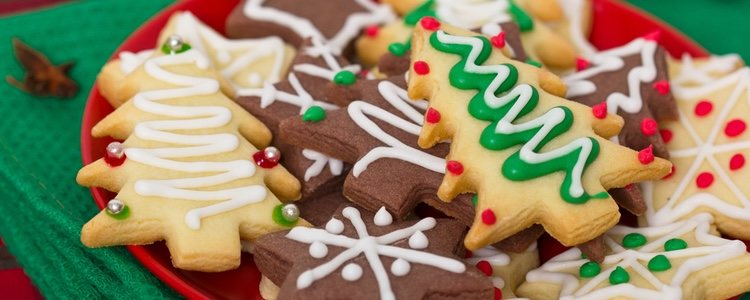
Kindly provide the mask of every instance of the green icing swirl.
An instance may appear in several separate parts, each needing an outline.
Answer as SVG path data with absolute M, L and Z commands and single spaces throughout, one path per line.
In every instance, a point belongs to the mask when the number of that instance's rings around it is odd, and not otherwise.
M 521 149 L 516 150 L 502 165 L 501 174 L 508 179 L 515 181 L 525 181 L 562 171 L 566 174 L 560 189 L 561 196 L 566 202 L 578 204 L 584 203 L 592 198 L 608 198 L 608 193 L 602 192 L 592 195 L 585 192 L 575 195 L 570 191 L 575 179 L 580 183 L 583 172 L 599 155 L 599 143 L 591 137 L 580 138 L 560 148 L 540 153 L 546 144 L 570 129 L 574 120 L 574 115 L 568 107 L 560 106 L 550 109 L 543 115 L 520 124 L 516 121 L 532 112 L 538 106 L 539 94 L 536 88 L 527 84 L 518 84 L 518 70 L 511 64 L 496 65 L 497 70 L 479 73 L 470 71 L 468 66 L 475 65 L 479 66 L 489 58 L 492 52 L 490 41 L 485 37 L 453 37 L 442 31 L 436 31 L 430 37 L 430 45 L 439 51 L 460 56 L 462 60 L 450 70 L 449 77 L 450 83 L 453 87 L 464 90 L 475 90 L 479 92 L 470 100 L 468 111 L 474 118 L 490 122 L 481 135 L 480 144 L 487 149 L 498 151 L 511 149 L 520 145 L 537 155 L 554 153 L 535 162 L 521 157 Z M 497 128 L 502 120 L 504 127 L 516 127 L 508 132 L 500 132 Z M 497 103 L 491 105 L 485 98 L 485 94 L 496 96 Z M 447 39 L 454 38 L 463 39 L 462 42 L 441 42 L 439 35 Z M 576 166 L 582 163 L 582 167 L 576 175 Z M 590 149 L 587 156 L 584 150 L 584 145 Z
M 509 12 L 519 27 L 522 32 L 527 32 L 533 30 L 534 26 L 534 22 L 531 16 L 528 14 L 521 8 L 512 0 L 509 0 L 510 7 L 509 8 Z

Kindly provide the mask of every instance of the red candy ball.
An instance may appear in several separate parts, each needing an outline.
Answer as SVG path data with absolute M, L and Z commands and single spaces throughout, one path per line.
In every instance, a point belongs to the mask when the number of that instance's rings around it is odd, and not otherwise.
M 643 164 L 649 164 L 654 161 L 655 158 L 653 152 L 653 145 L 649 145 L 648 147 L 644 149 L 639 152 L 638 157 L 639 161 Z
M 428 64 L 426 62 L 422 61 L 416 61 L 413 66 L 414 71 L 419 75 L 424 75 L 429 74 L 430 70 L 430 68 Z
M 494 299 L 497 300 L 501 300 L 503 299 L 502 290 L 497 288 L 494 288 Z
M 580 72 L 581 71 L 589 68 L 590 66 L 590 62 L 583 58 L 579 57 L 577 58 L 576 59 L 576 70 Z
M 653 84 L 653 88 L 661 95 L 667 95 L 670 91 L 670 85 L 668 81 L 664 80 L 659 80 L 661 81 L 658 81 Z
M 658 125 L 656 121 L 654 119 L 650 118 L 644 118 L 641 122 L 641 131 L 644 135 L 649 136 L 651 136 L 657 133 L 658 129 Z
M 662 139 L 665 143 L 669 143 L 672 139 L 673 137 L 673 133 L 671 130 L 667 129 L 663 129 L 659 131 Z
M 710 101 L 706 100 L 702 100 L 697 103 L 695 107 L 694 112 L 696 116 L 701 117 L 706 116 L 711 113 L 713 109 L 713 105 Z
M 490 41 L 493 46 L 497 48 L 504 48 L 506 44 L 505 37 L 505 32 L 501 32 L 496 35 L 490 38 Z
M 607 109 L 607 105 L 606 101 L 601 103 L 600 103 L 592 107 L 592 112 L 595 117 L 599 119 L 605 119 L 608 113 Z
M 463 165 L 460 162 L 452 160 L 449 160 L 446 164 L 446 170 L 450 173 L 456 175 L 460 175 L 463 173 L 464 169 Z
M 477 268 L 483 273 L 487 276 L 492 276 L 493 272 L 491 264 L 488 261 L 484 260 L 480 260 L 476 265 Z
M 486 209 L 481 213 L 482 222 L 487 225 L 491 225 L 495 224 L 496 220 L 497 220 L 496 217 L 495 213 L 490 209 Z
M 427 30 L 434 31 L 440 28 L 441 24 L 438 20 L 432 17 L 425 17 L 421 19 L 420 23 L 423 28 Z
M 701 172 L 696 179 L 696 184 L 698 188 L 703 189 L 710 187 L 713 184 L 714 180 L 714 175 L 709 172 Z
M 379 29 L 377 25 L 372 25 L 365 28 L 365 32 L 366 36 L 373 38 L 377 36 L 379 32 Z
M 729 137 L 736 137 L 744 133 L 747 128 L 747 127 L 746 123 L 742 120 L 739 119 L 735 119 L 730 121 L 727 125 L 725 129 L 725 134 Z
M 744 155 L 740 153 L 733 155 L 732 157 L 729 164 L 730 170 L 735 171 L 740 169 L 744 166 L 746 161 Z
M 425 121 L 428 123 L 432 124 L 439 123 L 441 119 L 441 115 L 440 112 L 430 107 L 427 111 L 425 115 Z

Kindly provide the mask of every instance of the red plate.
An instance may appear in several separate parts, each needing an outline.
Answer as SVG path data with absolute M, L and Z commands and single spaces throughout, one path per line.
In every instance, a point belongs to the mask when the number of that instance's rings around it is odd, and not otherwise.
M 169 254 L 163 242 L 147 246 L 128 246 L 128 250 L 147 268 L 160 279 L 186 297 L 193 299 L 261 299 L 258 289 L 260 275 L 249 254 L 242 255 L 242 264 L 239 269 L 220 273 L 204 273 L 178 270 L 172 267 Z M 635 38 L 658 29 L 662 31 L 662 43 L 672 55 L 678 56 L 687 53 L 697 56 L 706 56 L 707 52 L 694 42 L 664 23 L 638 10 L 614 0 L 594 0 L 594 24 L 591 39 L 594 45 L 604 49 L 624 44 Z M 168 7 L 134 32 L 120 47 L 114 55 L 122 51 L 138 51 L 154 47 L 159 33 L 171 14 L 176 11 L 187 10 L 212 27 L 223 33 L 225 20 L 239 0 L 212 1 L 206 0 L 186 0 Z M 88 164 L 102 157 L 106 146 L 112 139 L 97 139 L 90 137 L 91 128 L 113 110 L 94 85 L 86 105 L 82 124 L 81 141 L 83 163 Z M 91 192 L 97 205 L 102 208 L 115 194 L 92 187 Z M 544 259 L 558 253 L 564 249 L 543 241 L 541 246 Z

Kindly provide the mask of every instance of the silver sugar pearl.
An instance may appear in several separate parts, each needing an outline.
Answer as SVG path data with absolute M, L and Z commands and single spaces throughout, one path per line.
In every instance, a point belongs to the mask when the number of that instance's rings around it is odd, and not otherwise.
M 120 200 L 115 198 L 108 201 L 106 208 L 109 213 L 111 214 L 115 214 L 115 215 L 120 213 L 124 210 L 125 204 Z
M 119 142 L 111 142 L 111 143 L 107 145 L 106 150 L 108 154 L 112 157 L 120 158 L 123 156 L 124 152 L 124 146 Z
M 173 51 L 176 52 L 182 49 L 184 43 L 182 37 L 178 35 L 174 34 L 169 36 L 166 42 L 167 46 Z
M 294 204 L 285 204 L 281 209 L 281 213 L 283 218 L 288 221 L 290 222 L 294 222 L 298 220 L 300 215 L 300 212 L 298 207 Z
M 276 147 L 271 146 L 264 148 L 264 157 L 269 160 L 274 161 L 278 161 L 280 158 L 281 153 L 280 152 Z

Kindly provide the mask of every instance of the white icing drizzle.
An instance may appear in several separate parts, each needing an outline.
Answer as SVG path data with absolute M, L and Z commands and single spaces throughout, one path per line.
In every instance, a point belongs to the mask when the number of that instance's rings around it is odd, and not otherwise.
M 143 64 L 144 60 L 145 61 L 153 55 L 154 51 L 153 49 L 148 49 L 150 50 L 145 50 L 135 53 L 127 51 L 124 51 L 119 54 L 120 66 L 121 70 L 124 75 L 128 75 L 134 71 Z
M 625 66 L 624 57 L 640 53 L 642 65 L 634 68 L 627 74 L 628 90 L 628 95 L 617 92 L 608 95 L 606 99 L 608 113 L 615 113 L 620 109 L 629 113 L 637 113 L 642 109 L 643 103 L 641 92 L 641 83 L 653 82 L 658 74 L 655 64 L 655 52 L 658 46 L 656 42 L 638 38 L 624 46 L 601 52 L 591 56 L 590 60 L 593 66 L 589 68 L 565 77 L 563 80 L 568 87 L 567 97 L 571 98 L 590 94 L 596 92 L 597 87 L 588 79 L 601 73 L 619 70 Z
M 681 86 L 691 83 L 701 85 L 708 85 L 716 80 L 715 76 L 711 76 L 712 73 L 721 74 L 726 74 L 734 70 L 737 66 L 741 64 L 742 60 L 738 54 L 730 54 L 719 56 L 711 56 L 705 62 L 698 66 L 693 62 L 693 57 L 686 53 L 681 57 L 681 69 L 678 75 L 670 79 L 672 85 Z
M 495 24 L 509 22 L 513 20 L 508 11 L 510 5 L 507 0 L 435 0 L 435 11 L 438 18 L 456 26 L 466 29 L 476 29 L 488 24 L 494 23 Z
M 627 297 L 631 299 L 648 299 L 661 300 L 680 299 L 682 295 L 682 284 L 694 272 L 745 254 L 745 245 L 741 241 L 724 239 L 710 234 L 712 218 L 709 214 L 699 214 L 687 220 L 659 227 L 635 228 L 616 226 L 605 235 L 604 240 L 611 252 L 604 260 L 601 272 L 582 285 L 577 275 L 578 268 L 589 260 L 581 258 L 581 251 L 577 248 L 573 248 L 555 257 L 537 269 L 528 273 L 526 277 L 528 282 L 543 282 L 561 285 L 560 299 L 566 300 L 579 299 L 609 299 L 619 297 Z M 644 265 L 656 255 L 663 255 L 672 260 L 679 259 L 681 264 L 674 264 L 671 279 L 661 279 L 650 272 Z M 610 273 L 618 266 L 626 269 L 632 277 L 635 273 L 644 279 L 651 287 L 641 287 L 628 283 L 612 285 L 606 282 Z M 630 233 L 640 233 L 647 237 L 648 243 L 637 249 L 627 249 L 617 242 L 612 235 L 620 237 Z M 664 251 L 664 244 L 667 240 L 687 235 L 694 235 L 698 245 L 689 245 L 687 249 Z
M 314 162 L 306 171 L 304 175 L 304 180 L 308 181 L 312 178 L 317 176 L 321 174 L 326 165 L 328 164 L 329 170 L 332 174 L 336 176 L 341 175 L 343 168 L 343 162 L 340 160 L 334 159 L 321 153 L 308 149 L 303 149 L 302 153 L 304 157 Z
M 750 68 L 742 68 L 722 78 L 703 86 L 692 87 L 674 86 L 673 91 L 678 101 L 687 101 L 705 96 L 713 92 L 735 85 L 734 89 L 722 108 L 705 141 L 698 133 L 689 119 L 680 111 L 679 122 L 686 130 L 697 146 L 689 149 L 671 150 L 670 155 L 674 158 L 687 158 L 694 157 L 693 163 L 682 178 L 664 206 L 656 210 L 654 206 L 653 191 L 655 182 L 646 182 L 641 185 L 647 208 L 645 216 L 649 225 L 665 225 L 681 219 L 702 207 L 712 208 L 726 217 L 742 220 L 750 220 L 750 199 L 740 188 L 727 171 L 717 160 L 716 155 L 735 152 L 750 149 L 750 141 L 740 140 L 717 145 L 715 143 L 721 132 L 730 114 L 741 99 L 750 102 L 750 97 L 747 93 L 750 88 Z M 708 192 L 699 192 L 685 198 L 684 194 L 704 163 L 709 163 L 718 180 L 724 184 L 739 203 L 734 205 Z M 749 98 L 742 99 L 743 94 Z
M 304 38 L 315 38 L 325 41 L 326 47 L 336 54 L 341 54 L 342 50 L 357 36 L 363 28 L 370 25 L 388 23 L 395 20 L 395 16 L 389 6 L 375 3 L 369 0 L 353 0 L 367 11 L 349 15 L 343 27 L 334 36 L 329 38 L 324 36 L 320 30 L 309 20 L 292 14 L 288 12 L 269 7 L 263 6 L 264 0 L 248 0 L 244 7 L 244 14 L 249 18 L 272 23 L 286 27 L 292 30 L 298 35 Z
M 475 265 L 481 261 L 487 261 L 493 268 L 505 266 L 509 265 L 511 261 L 509 256 L 505 253 L 494 247 L 490 246 L 478 249 L 472 252 L 472 257 L 466 259 L 470 264 Z M 496 288 L 501 289 L 505 288 L 505 283 L 503 279 L 497 276 L 493 276 L 493 284 Z
M 323 59 L 326 64 L 327 68 L 312 64 L 298 64 L 293 67 L 293 71 L 328 80 L 333 81 L 336 74 L 342 70 L 346 70 L 356 74 L 360 72 L 362 68 L 360 65 L 350 65 L 342 68 L 331 49 L 316 38 L 311 39 L 312 45 L 304 50 L 307 55 L 311 57 L 319 57 Z
M 533 87 L 527 84 L 519 84 L 510 91 L 500 96 L 494 94 L 511 73 L 507 65 L 477 65 L 476 62 L 484 46 L 480 38 L 449 35 L 441 30 L 436 32 L 436 37 L 441 43 L 450 44 L 468 45 L 472 47 L 467 59 L 464 71 L 471 73 L 486 74 L 495 74 L 496 76 L 485 91 L 483 98 L 486 104 L 493 109 L 506 105 L 512 101 L 516 101 L 506 115 L 499 121 L 495 130 L 498 133 L 510 134 L 535 128 L 539 128 L 536 134 L 522 146 L 519 153 L 520 159 L 528 163 L 535 164 L 543 163 L 570 153 L 576 150 L 581 149 L 571 173 L 572 177 L 569 192 L 573 197 L 581 197 L 585 192 L 582 182 L 582 177 L 586 162 L 593 148 L 593 142 L 588 138 L 584 137 L 578 138 L 558 148 L 542 153 L 536 152 L 540 144 L 553 128 L 565 120 L 565 112 L 559 107 L 553 108 L 540 116 L 522 123 L 514 124 L 519 114 L 531 98 Z
M 570 23 L 569 30 L 570 37 L 578 49 L 586 57 L 590 57 L 596 54 L 598 51 L 593 45 L 589 43 L 588 38 L 584 35 L 584 31 L 582 27 L 584 22 L 583 19 L 583 8 L 584 2 L 590 0 L 558 0 L 558 4 L 559 4 Z
M 460 261 L 426 252 L 390 245 L 408 237 L 419 231 L 429 230 L 435 227 L 437 221 L 432 218 L 426 218 L 409 227 L 396 230 L 380 236 L 370 236 L 366 225 L 362 219 L 358 209 L 351 207 L 346 207 L 341 214 L 350 221 L 357 234 L 357 238 L 334 234 L 324 230 L 313 228 L 295 227 L 285 236 L 293 241 L 309 244 L 316 242 L 347 249 L 327 262 L 301 273 L 297 279 L 297 289 L 304 289 L 310 286 L 316 281 L 324 278 L 355 258 L 364 255 L 376 278 L 381 299 L 395 299 L 395 295 L 392 290 L 388 274 L 380 256 L 385 256 L 403 260 L 408 264 L 416 263 L 430 266 L 454 273 L 463 273 L 466 269 L 465 265 Z M 342 276 L 348 280 L 355 280 L 361 278 L 361 267 L 353 263 L 349 263 L 342 269 Z M 400 261 L 396 266 L 390 268 L 395 276 L 403 276 L 408 272 Z M 360 270 L 359 275 L 355 274 L 352 265 L 356 265 Z
M 207 95 L 211 95 L 219 92 L 219 83 L 215 79 L 177 74 L 167 71 L 162 67 L 186 64 L 194 64 L 200 68 L 209 68 L 209 61 L 204 55 L 193 49 L 180 54 L 156 57 L 145 61 L 144 66 L 145 72 L 155 79 L 174 85 L 176 87 L 137 93 L 132 100 L 135 108 L 147 113 L 168 117 L 173 119 L 146 121 L 136 124 L 133 134 L 140 139 L 183 146 L 162 148 L 126 148 L 125 152 L 129 160 L 167 170 L 199 174 L 204 173 L 215 174 L 199 177 L 159 180 L 139 180 L 135 182 L 135 192 L 142 196 L 151 196 L 194 201 L 211 201 L 211 205 L 190 210 L 185 216 L 186 225 L 192 229 L 200 229 L 201 219 L 226 212 L 253 203 L 263 201 L 268 193 L 265 187 L 257 185 L 218 190 L 195 190 L 221 185 L 240 179 L 252 177 L 255 173 L 255 164 L 249 160 L 239 160 L 223 162 L 198 161 L 194 162 L 179 161 L 171 159 L 212 155 L 234 151 L 239 145 L 239 138 L 234 134 L 227 133 L 205 134 L 178 134 L 173 131 L 186 131 L 219 128 L 231 122 L 232 113 L 228 108 L 220 106 L 183 106 L 160 103 L 161 101 L 184 97 Z
M 411 120 L 411 122 L 403 119 L 375 105 L 362 101 L 354 101 L 348 107 L 349 116 L 359 127 L 388 146 L 377 147 L 371 150 L 353 165 L 353 175 L 356 177 L 366 170 L 369 165 L 379 159 L 388 158 L 403 160 L 435 172 L 445 173 L 445 160 L 409 146 L 400 141 L 380 128 L 368 115 L 376 118 L 413 135 L 418 137 L 423 121 L 423 115 L 415 107 L 426 110 L 427 104 L 425 100 L 413 101 L 409 99 L 406 91 L 391 82 L 383 81 L 378 84 L 378 89 L 382 97 L 398 110 Z
M 392 215 L 384 208 L 386 207 L 381 207 L 377 212 L 374 217 L 374 221 L 375 225 L 380 226 L 386 226 L 391 225 L 393 220 Z

